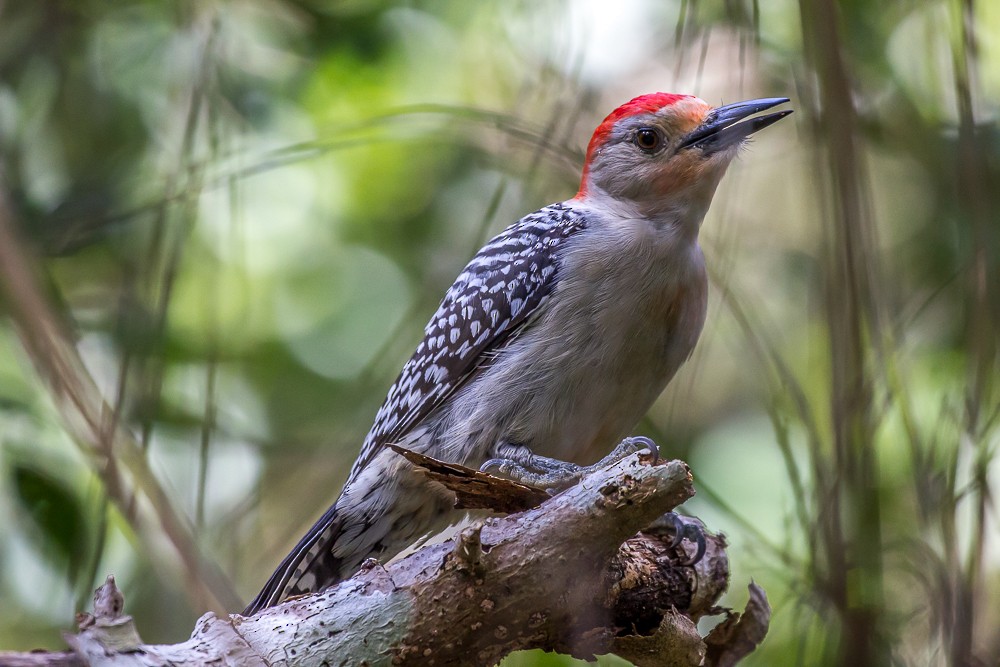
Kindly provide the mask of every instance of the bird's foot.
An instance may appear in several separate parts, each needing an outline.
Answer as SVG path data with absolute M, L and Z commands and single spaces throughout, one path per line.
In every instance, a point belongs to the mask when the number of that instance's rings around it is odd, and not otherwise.
M 596 463 L 589 466 L 583 466 L 535 454 L 526 446 L 503 443 L 496 448 L 497 457 L 487 461 L 480 467 L 480 471 L 485 472 L 530 486 L 553 492 L 570 487 L 589 473 L 606 468 L 634 453 L 645 450 L 651 452 L 657 461 L 659 455 L 658 448 L 650 438 L 639 436 L 626 438 L 610 453 Z
M 688 567 L 695 565 L 703 558 L 706 550 L 706 539 L 703 524 L 697 519 L 684 517 L 674 512 L 668 512 L 655 521 L 652 525 L 643 531 L 651 533 L 663 532 L 671 536 L 670 548 L 674 549 L 680 546 L 685 538 L 696 546 L 695 554 L 686 560 L 680 562 L 680 565 Z

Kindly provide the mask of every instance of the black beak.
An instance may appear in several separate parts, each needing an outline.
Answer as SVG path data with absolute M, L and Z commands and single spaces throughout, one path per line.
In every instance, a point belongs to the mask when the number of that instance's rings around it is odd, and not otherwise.
M 737 144 L 753 133 L 766 127 L 791 114 L 792 110 L 786 110 L 746 120 L 749 116 L 789 101 L 788 98 L 765 98 L 731 104 L 719 107 L 710 112 L 702 124 L 688 135 L 681 144 L 681 148 L 698 147 L 707 152 L 713 152 Z

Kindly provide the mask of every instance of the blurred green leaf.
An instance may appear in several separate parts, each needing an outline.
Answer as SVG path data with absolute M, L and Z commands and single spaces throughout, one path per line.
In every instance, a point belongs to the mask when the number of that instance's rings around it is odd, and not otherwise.
M 89 533 L 84 511 L 80 499 L 70 486 L 61 480 L 29 464 L 13 464 L 11 471 L 11 480 L 15 495 L 23 511 L 23 516 L 33 524 L 26 533 L 32 537 L 36 547 L 51 563 L 57 570 L 65 572 L 71 584 L 75 583 L 76 577 L 84 565 Z

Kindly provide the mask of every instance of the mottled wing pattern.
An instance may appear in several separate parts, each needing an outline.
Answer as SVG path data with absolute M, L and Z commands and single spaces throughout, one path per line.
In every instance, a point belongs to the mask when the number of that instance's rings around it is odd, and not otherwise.
M 527 322 L 550 293 L 555 283 L 557 249 L 568 238 L 585 226 L 585 218 L 565 204 L 553 204 L 525 217 L 502 232 L 481 249 L 460 274 L 425 328 L 425 336 L 390 389 L 351 473 L 350 482 L 387 443 L 397 441 L 444 400 L 494 351 L 503 346 L 517 330 Z
M 448 292 L 425 329 L 425 336 L 391 388 L 350 474 L 349 484 L 386 444 L 399 440 L 439 405 L 477 369 L 493 360 L 496 353 L 526 324 L 555 287 L 558 247 L 586 225 L 583 216 L 565 204 L 554 204 L 525 217 L 491 240 L 467 265 Z M 291 595 L 322 589 L 338 578 L 341 566 L 330 549 L 341 531 L 339 514 L 334 504 L 310 530 L 285 559 L 244 613 L 250 615 Z
M 309 585 L 321 580 L 326 581 L 337 568 L 335 560 L 329 550 L 331 538 L 336 535 L 339 529 L 339 522 L 335 504 L 325 513 L 310 529 L 278 566 L 262 589 L 242 612 L 244 616 L 251 616 L 263 609 L 278 603 L 289 596 L 310 592 L 317 590 L 317 586 Z M 309 577 L 309 582 L 303 582 L 303 577 Z

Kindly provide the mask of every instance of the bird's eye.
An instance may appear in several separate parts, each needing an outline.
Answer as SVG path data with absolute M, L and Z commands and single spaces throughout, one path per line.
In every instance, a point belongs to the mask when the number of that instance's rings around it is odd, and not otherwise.
M 636 146 L 644 151 L 655 151 L 661 146 L 661 136 L 659 132 L 652 128 L 640 128 L 635 132 L 634 142 Z

